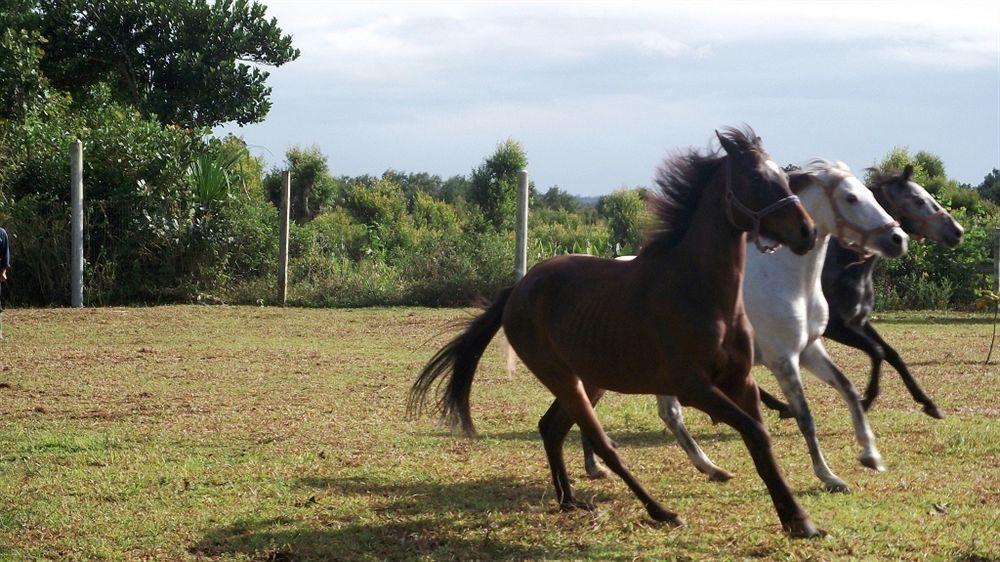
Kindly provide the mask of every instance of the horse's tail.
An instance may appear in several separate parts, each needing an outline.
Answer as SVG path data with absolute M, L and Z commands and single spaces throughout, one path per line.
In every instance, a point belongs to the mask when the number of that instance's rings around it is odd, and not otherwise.
M 444 385 L 434 408 L 453 426 L 460 424 L 464 432 L 469 435 L 475 435 L 474 425 L 471 418 L 469 398 L 474 375 L 482 353 L 501 326 L 503 309 L 510 295 L 512 287 L 501 291 L 484 312 L 472 320 L 466 329 L 438 351 L 425 366 L 410 390 L 407 405 L 408 412 L 412 414 L 420 411 L 432 386 Z

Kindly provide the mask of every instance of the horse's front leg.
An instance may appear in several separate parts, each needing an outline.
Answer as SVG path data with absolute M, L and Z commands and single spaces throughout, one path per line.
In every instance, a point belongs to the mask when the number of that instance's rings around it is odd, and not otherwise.
M 826 329 L 824 336 L 843 344 L 864 351 L 869 357 L 871 361 L 871 370 L 868 384 L 865 391 L 865 396 L 861 403 L 866 412 L 872 406 L 880 391 L 881 365 L 885 358 L 884 350 L 878 342 L 865 334 L 862 328 L 844 323 L 838 318 L 831 316 Z
M 943 419 L 943 415 L 935 404 L 924 392 L 919 384 L 909 371 L 907 366 L 894 348 L 884 341 L 878 332 L 872 327 L 870 323 L 866 322 L 863 327 L 864 333 L 881 346 L 886 361 L 896 369 L 914 400 L 922 405 L 924 413 L 936 419 Z
M 808 447 L 814 472 L 823 483 L 827 491 L 834 492 L 850 492 L 847 483 L 834 474 L 828 465 L 821 451 L 816 433 L 815 424 L 804 396 L 797 356 L 786 356 L 768 364 L 775 376 L 786 398 Z
M 801 353 L 801 360 L 803 365 L 816 376 L 836 389 L 841 395 L 847 404 L 850 410 L 857 440 L 862 449 L 859 459 L 861 464 L 872 469 L 880 472 L 885 470 L 882 458 L 875 444 L 875 440 L 857 391 L 851 382 L 836 366 L 829 357 L 821 341 L 816 339 Z
M 808 516 L 795 499 L 787 483 L 782 476 L 772 452 L 770 436 L 760 420 L 759 401 L 753 380 L 747 377 L 747 384 L 736 392 L 731 389 L 726 393 L 711 385 L 701 385 L 686 389 L 686 396 L 681 397 L 687 403 L 709 414 L 713 419 L 729 425 L 739 432 L 753 460 L 758 473 L 767 487 L 784 530 L 794 537 L 817 537 L 823 534 L 810 521 Z M 742 398 L 752 393 L 755 409 L 746 410 Z

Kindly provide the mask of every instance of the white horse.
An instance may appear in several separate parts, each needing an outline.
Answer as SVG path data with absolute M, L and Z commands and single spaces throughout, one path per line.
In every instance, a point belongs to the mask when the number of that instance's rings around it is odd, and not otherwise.
M 839 391 L 850 410 L 857 440 L 862 449 L 859 458 L 861 465 L 883 472 L 884 466 L 856 389 L 830 359 L 821 341 L 828 319 L 828 306 L 821 289 L 821 274 L 830 236 L 867 252 L 894 258 L 907 252 L 908 236 L 877 202 L 871 191 L 842 163 L 816 160 L 803 169 L 790 174 L 791 187 L 814 220 L 818 230 L 817 244 L 805 256 L 797 256 L 786 248 L 765 254 L 767 241 L 756 241 L 762 252 L 748 251 L 743 287 L 746 312 L 755 333 L 755 361 L 768 367 L 775 375 L 807 443 L 814 471 L 829 491 L 847 492 L 849 486 L 831 471 L 821 452 L 814 425 L 802 388 L 800 365 Z M 712 480 L 725 481 L 733 476 L 714 464 L 700 448 L 684 426 L 680 403 L 673 396 L 657 396 L 659 414 L 696 467 Z M 591 478 L 600 478 L 607 474 L 584 441 L 585 465 Z

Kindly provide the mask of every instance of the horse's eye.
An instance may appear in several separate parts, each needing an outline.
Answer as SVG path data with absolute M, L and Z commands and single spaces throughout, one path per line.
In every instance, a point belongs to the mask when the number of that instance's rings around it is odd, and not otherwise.
M 919 207 L 923 207 L 927 204 L 926 203 L 923 199 L 918 199 L 917 202 L 917 206 Z
M 851 204 L 857 203 L 858 201 L 858 197 L 854 194 L 848 194 L 847 198 L 846 196 L 846 201 Z

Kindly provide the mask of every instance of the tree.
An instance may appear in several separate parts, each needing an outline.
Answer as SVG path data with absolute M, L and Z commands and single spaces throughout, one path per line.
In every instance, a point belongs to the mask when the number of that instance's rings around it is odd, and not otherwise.
M 145 116 L 156 116 L 160 122 L 188 128 L 209 127 L 232 121 L 242 124 L 262 121 L 270 109 L 270 88 L 264 83 L 270 74 L 259 66 L 280 66 L 297 58 L 300 52 L 292 47 L 290 35 L 283 35 L 274 18 L 267 20 L 265 6 L 246 0 L 97 0 L 38 0 L 39 30 L 46 42 L 41 69 L 55 87 L 77 95 L 86 95 L 95 84 L 107 82 L 115 100 L 135 107 Z
M 597 212 L 607 220 L 611 238 L 611 245 L 620 245 L 621 253 L 632 253 L 637 252 L 642 241 L 642 235 L 645 219 L 645 203 L 640 191 L 623 188 L 602 197 L 598 203 Z
M 44 98 L 47 83 L 39 68 L 42 54 L 43 39 L 35 28 L 34 17 L 26 0 L 0 0 L 0 119 L 15 119 L 24 115 L 29 109 Z
M 983 197 L 997 204 L 1000 204 L 1000 169 L 994 168 L 990 173 L 985 176 L 983 181 L 980 185 L 976 187 L 977 192 Z
M 927 151 L 921 150 L 914 155 L 913 159 L 926 173 L 928 177 L 932 179 L 939 178 L 945 178 L 946 176 L 944 163 L 940 157 Z
M 333 203 L 338 187 L 337 181 L 330 175 L 326 156 L 322 154 L 318 147 L 302 148 L 294 145 L 286 151 L 286 169 L 291 171 L 290 216 L 296 223 L 301 224 L 309 221 Z M 283 170 L 273 168 L 264 179 L 264 188 L 273 205 L 280 207 Z
M 516 211 L 517 179 L 518 172 L 527 166 L 527 158 L 523 147 L 516 141 L 510 139 L 498 145 L 494 154 L 484 160 L 482 164 L 472 171 L 470 196 L 472 201 L 478 205 L 487 221 L 498 231 L 512 227 Z
M 538 203 L 544 208 L 556 210 L 564 210 L 574 212 L 579 211 L 580 205 L 576 198 L 568 192 L 562 190 L 556 185 L 554 185 L 538 198 Z

